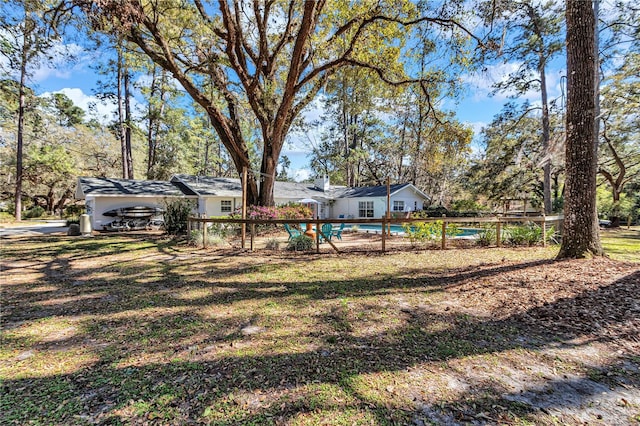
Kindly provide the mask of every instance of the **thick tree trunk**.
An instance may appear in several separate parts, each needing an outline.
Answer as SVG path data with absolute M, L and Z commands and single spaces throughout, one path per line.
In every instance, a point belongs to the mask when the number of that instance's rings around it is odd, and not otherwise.
M 566 0 L 567 42 L 567 114 L 565 219 L 564 223 L 562 243 L 558 258 L 572 258 L 603 254 L 600 242 L 596 206 L 596 175 L 597 161 L 594 142 L 595 98 L 595 82 L 594 13 L 591 2 L 579 0 Z

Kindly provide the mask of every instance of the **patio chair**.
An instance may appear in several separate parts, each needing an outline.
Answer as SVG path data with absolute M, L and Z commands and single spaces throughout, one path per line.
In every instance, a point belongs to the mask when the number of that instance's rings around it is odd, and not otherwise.
M 332 235 L 332 224 L 328 223 L 324 223 L 321 228 L 320 241 L 321 242 L 330 240 Z
M 298 229 L 292 228 L 287 224 L 284 224 L 284 227 L 287 232 L 289 235 L 288 239 L 289 241 L 293 238 L 297 236 L 301 235 L 301 233 Z
M 341 223 L 339 228 L 331 230 L 331 236 L 330 238 L 334 236 L 338 239 L 341 240 L 341 235 L 344 229 L 345 225 L 345 223 Z

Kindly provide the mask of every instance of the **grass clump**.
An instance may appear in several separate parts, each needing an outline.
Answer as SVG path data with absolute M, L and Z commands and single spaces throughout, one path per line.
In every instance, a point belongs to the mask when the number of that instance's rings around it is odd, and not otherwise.
M 299 235 L 292 238 L 289 242 L 287 246 L 287 251 L 312 251 L 313 247 L 314 240 L 306 235 Z

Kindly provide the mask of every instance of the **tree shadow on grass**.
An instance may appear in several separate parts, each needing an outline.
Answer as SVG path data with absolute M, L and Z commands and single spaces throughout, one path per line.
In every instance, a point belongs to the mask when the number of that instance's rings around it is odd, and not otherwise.
M 262 291 L 274 287 L 274 282 L 235 284 L 184 278 L 174 264 L 164 264 L 135 275 L 159 274 L 160 279 L 138 284 L 125 275 L 123 283 L 134 286 L 132 293 L 114 293 L 122 281 L 105 279 L 101 285 L 92 284 L 91 291 L 108 288 L 113 299 L 63 301 L 50 311 L 28 299 L 21 303 L 33 309 L 19 320 L 30 321 L 52 316 L 89 315 L 91 319 L 79 321 L 77 334 L 46 344 L 17 339 L 4 341 L 9 346 L 50 353 L 81 346 L 98 359 L 74 372 L 3 380 L 2 406 L 7 422 L 82 423 L 154 422 L 163 423 L 268 424 L 304 418 L 338 422 L 337 412 L 344 412 L 363 422 L 386 424 L 409 422 L 464 423 L 493 423 L 517 417 L 535 419 L 540 413 L 567 413 L 569 424 L 602 390 L 605 385 L 616 390 L 639 386 L 637 340 L 639 309 L 640 272 L 634 272 L 607 285 L 512 314 L 501 320 L 482 318 L 455 311 L 445 312 L 425 304 L 383 307 L 357 303 L 359 308 L 370 309 L 372 323 L 379 317 L 374 309 L 386 310 L 392 325 L 368 334 L 355 334 L 353 326 L 363 312 L 352 312 L 340 300 L 364 298 L 399 290 L 429 292 L 467 280 L 506 274 L 525 267 L 534 268 L 550 264 L 546 261 L 489 267 L 481 271 L 461 270 L 456 274 L 397 279 L 389 276 L 375 276 L 363 281 L 335 280 L 289 284 L 275 293 Z M 409 383 L 402 397 L 384 396 L 398 391 L 393 386 L 377 382 L 379 374 L 408 374 L 414 368 L 430 370 L 436 383 L 439 379 L 434 366 L 521 350 L 534 352 L 582 344 L 575 339 L 587 336 L 593 341 L 619 344 L 625 360 L 596 366 L 598 374 L 549 377 L 513 392 L 473 375 L 455 375 L 464 382 L 464 390 L 448 397 L 444 391 L 429 400 Z M 245 333 L 245 327 L 259 322 L 259 317 L 243 312 L 208 318 L 199 309 L 245 303 L 284 302 L 293 296 L 304 296 L 310 304 L 323 302 L 300 337 L 305 344 L 298 348 L 278 345 L 278 339 L 289 342 L 296 330 L 287 328 L 286 318 L 278 324 L 286 333 Z M 605 409 L 589 412 L 596 417 L 604 412 L 618 420 L 634 415 L 636 391 L 626 396 L 627 405 L 608 404 Z M 235 286 L 235 291 L 184 299 L 172 297 L 176 290 L 228 289 Z M 132 313 L 145 300 L 152 302 L 149 308 L 180 308 L 189 310 Z M 555 392 L 559 398 L 546 397 Z

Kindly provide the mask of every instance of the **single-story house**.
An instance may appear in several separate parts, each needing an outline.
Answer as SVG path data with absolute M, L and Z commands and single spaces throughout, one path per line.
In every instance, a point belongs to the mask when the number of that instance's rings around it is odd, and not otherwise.
M 78 178 L 76 198 L 85 200 L 87 208 L 94 229 L 101 229 L 115 219 L 103 214 L 120 208 L 139 206 L 162 208 L 165 200 L 178 197 L 196 200 L 197 210 L 193 212 L 207 217 L 228 215 L 242 205 L 242 186 L 239 178 L 223 178 L 177 174 L 168 181 L 154 181 L 83 177 Z M 385 214 L 387 209 L 387 186 L 349 187 L 331 185 L 327 177 L 321 177 L 312 183 L 276 182 L 274 189 L 274 197 L 276 205 L 310 199 L 315 200 L 316 214 L 321 218 L 379 218 Z M 390 185 L 390 206 L 392 212 L 405 212 L 422 210 L 431 198 L 410 183 Z

